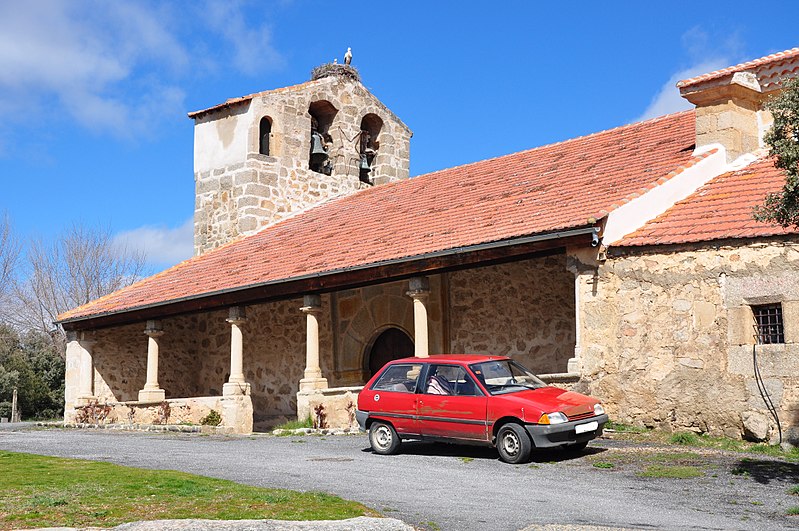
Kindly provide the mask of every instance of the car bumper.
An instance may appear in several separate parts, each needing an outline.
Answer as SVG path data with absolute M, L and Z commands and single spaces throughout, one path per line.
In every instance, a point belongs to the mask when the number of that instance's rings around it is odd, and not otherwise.
M 366 431 L 366 422 L 369 416 L 369 412 L 361 411 L 356 409 L 355 415 L 361 431 Z
M 530 424 L 525 426 L 536 448 L 544 448 L 560 446 L 566 444 L 574 444 L 589 441 L 601 435 L 604 426 L 608 420 L 608 415 L 604 414 L 599 416 L 581 420 L 551 425 Z M 593 430 L 582 433 L 576 433 L 576 427 L 580 425 L 584 425 L 593 422 L 597 422 L 597 428 Z

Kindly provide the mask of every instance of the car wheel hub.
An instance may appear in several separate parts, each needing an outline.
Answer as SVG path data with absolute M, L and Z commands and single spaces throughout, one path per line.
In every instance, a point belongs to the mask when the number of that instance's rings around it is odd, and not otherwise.
M 389 428 L 382 426 L 376 430 L 375 437 L 376 441 L 379 446 L 384 448 L 390 446 L 392 437 Z
M 520 444 L 519 440 L 513 432 L 509 432 L 504 435 L 502 441 L 503 449 L 507 454 L 512 456 L 517 454 L 519 450 Z

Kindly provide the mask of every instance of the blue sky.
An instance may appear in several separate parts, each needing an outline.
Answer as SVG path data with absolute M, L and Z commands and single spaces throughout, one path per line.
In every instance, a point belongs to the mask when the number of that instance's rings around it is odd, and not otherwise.
M 133 1 L 32 0 L 0 3 L 0 214 L 5 210 L 20 237 L 52 238 L 66 225 L 75 221 L 106 226 L 131 246 L 146 249 L 153 271 L 191 256 L 191 218 L 193 211 L 193 124 L 185 113 L 218 104 L 228 98 L 306 81 L 313 66 L 340 59 L 349 45 L 365 85 L 415 131 L 411 146 L 411 175 L 518 151 L 689 107 L 673 86 L 677 80 L 799 45 L 795 22 L 799 17 L 799 3 L 762 1 L 757 3 L 732 1 L 610 2 L 434 2 L 190 1 L 181 2 Z

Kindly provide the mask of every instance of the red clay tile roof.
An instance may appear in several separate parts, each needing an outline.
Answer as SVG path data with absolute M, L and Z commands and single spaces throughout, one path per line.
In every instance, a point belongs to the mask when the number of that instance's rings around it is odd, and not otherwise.
M 694 111 L 686 111 L 526 151 L 456 167 L 373 188 L 317 206 L 254 234 L 183 262 L 159 274 L 59 316 L 60 321 L 125 311 L 175 300 L 206 296 L 210 293 L 393 260 L 461 247 L 590 225 L 612 209 L 675 174 L 674 169 L 691 164 L 694 139 Z
M 637 246 L 693 243 L 724 239 L 764 237 L 799 233 L 797 229 L 784 229 L 778 225 L 757 222 L 752 217 L 752 208 L 760 204 L 768 193 L 779 191 L 786 180 L 783 171 L 775 167 L 771 158 L 763 158 L 740 170 L 723 174 L 713 179 L 694 193 L 636 231 L 626 236 L 615 245 L 620 246 Z
M 750 70 L 759 70 L 772 65 L 799 57 L 799 48 L 792 48 L 792 49 L 776 53 L 736 65 L 677 82 L 677 87 L 681 89 L 687 87 L 703 82 L 721 78 L 735 73 Z M 774 77 L 781 77 L 789 73 L 795 72 L 797 68 L 792 68 L 788 71 L 780 72 L 764 72 L 766 77 L 758 75 L 762 87 L 772 84 L 770 79 Z

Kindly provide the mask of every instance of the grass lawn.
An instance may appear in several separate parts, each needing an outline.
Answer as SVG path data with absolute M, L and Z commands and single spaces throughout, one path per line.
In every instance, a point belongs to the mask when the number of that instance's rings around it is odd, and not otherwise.
M 144 470 L 99 462 L 48 457 L 19 453 L 0 451 L 0 529 L 32 528 L 50 526 L 87 526 L 110 527 L 126 522 L 141 520 L 195 518 L 218 519 L 267 519 L 300 520 L 341 519 L 376 514 L 361 504 L 323 493 L 302 493 L 288 490 L 260 488 L 180 472 Z

